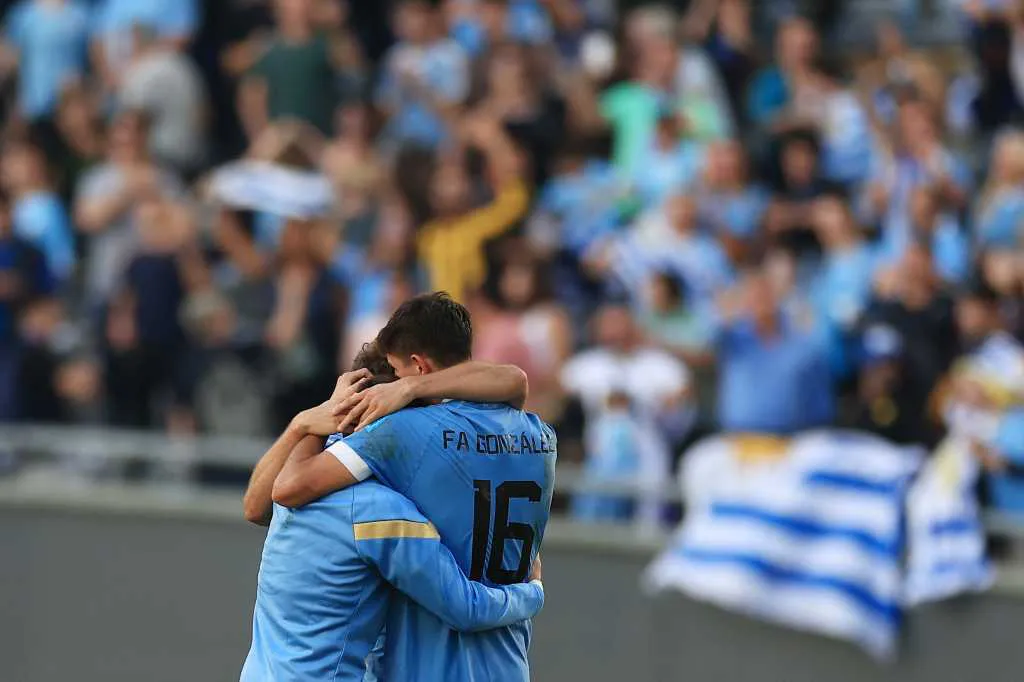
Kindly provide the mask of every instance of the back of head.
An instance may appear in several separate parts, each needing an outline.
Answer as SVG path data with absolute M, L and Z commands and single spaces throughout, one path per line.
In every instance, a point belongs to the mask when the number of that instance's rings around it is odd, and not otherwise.
M 469 313 L 465 307 L 443 292 L 434 292 L 409 299 L 398 308 L 378 335 L 376 341 L 379 351 L 385 355 L 406 358 L 414 355 L 429 359 L 439 368 L 450 367 L 470 359 L 472 343 L 472 326 Z
M 374 385 L 382 383 L 389 383 L 397 379 L 394 369 L 388 362 L 386 356 L 380 349 L 376 342 L 364 343 L 352 364 L 351 371 L 357 371 L 363 369 L 368 370 L 372 376 L 370 384 Z
M 355 371 L 365 369 L 371 373 L 371 377 L 361 385 L 360 391 L 379 385 L 392 383 L 398 380 L 395 370 L 388 361 L 386 356 L 375 341 L 364 344 L 352 363 L 351 370 Z M 428 406 L 428 402 L 421 400 L 416 400 L 409 404 L 409 407 L 421 407 Z

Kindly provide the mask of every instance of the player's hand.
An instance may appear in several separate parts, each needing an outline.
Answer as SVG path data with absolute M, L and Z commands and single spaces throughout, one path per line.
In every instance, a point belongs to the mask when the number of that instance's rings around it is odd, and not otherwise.
M 293 420 L 292 425 L 302 436 L 313 435 L 324 437 L 335 433 L 335 425 L 336 419 L 333 415 L 333 403 L 326 401 L 317 406 L 300 412 Z
M 542 563 L 539 551 L 533 563 L 529 578 L 531 582 L 535 580 L 542 581 Z
M 343 400 L 357 393 L 359 389 L 371 376 L 369 370 L 362 369 L 343 374 L 337 380 L 334 392 L 328 400 L 315 407 L 305 410 L 297 415 L 293 423 L 295 427 L 304 435 L 326 436 L 335 433 L 337 418 L 334 413 L 337 405 Z
M 336 416 L 345 415 L 337 425 L 337 431 L 344 433 L 350 430 L 357 431 L 383 417 L 396 412 L 409 405 L 416 397 L 411 381 L 401 379 L 387 384 L 379 384 L 347 398 L 336 406 L 334 412 Z
M 334 406 L 358 392 L 372 376 L 370 370 L 364 368 L 357 370 L 350 371 L 339 376 L 333 393 L 328 401 Z

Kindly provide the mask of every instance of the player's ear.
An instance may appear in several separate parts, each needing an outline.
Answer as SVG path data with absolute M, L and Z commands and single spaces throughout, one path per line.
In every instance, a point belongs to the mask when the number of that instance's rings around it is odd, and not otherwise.
M 432 373 L 435 369 L 432 362 L 425 356 L 417 354 L 411 354 L 411 360 L 413 364 L 415 364 L 418 374 L 422 375 Z

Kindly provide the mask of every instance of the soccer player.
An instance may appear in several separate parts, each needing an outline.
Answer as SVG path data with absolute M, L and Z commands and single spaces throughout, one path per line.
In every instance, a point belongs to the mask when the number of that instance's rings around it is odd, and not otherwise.
M 241 682 L 373 679 L 368 673 L 368 657 L 382 630 L 393 585 L 453 628 L 471 630 L 503 626 L 531 617 L 543 606 L 543 590 L 537 573 L 531 583 L 492 589 L 468 580 L 447 548 L 440 543 L 438 533 L 409 500 L 377 482 L 369 481 L 325 497 L 297 511 L 275 506 L 261 562 L 254 619 L 252 645 L 241 674 Z M 298 424 L 313 425 L 320 416 L 334 427 L 331 401 L 304 412 Z M 365 371 L 344 376 L 338 383 L 344 390 L 364 384 Z
M 351 408 L 350 421 L 376 420 L 349 437 L 332 436 L 326 450 L 308 458 L 290 457 L 274 484 L 274 501 L 294 508 L 372 476 L 412 500 L 433 524 L 469 578 L 491 585 L 511 585 L 525 580 L 543 538 L 553 493 L 556 440 L 552 430 L 535 416 L 504 405 L 451 401 L 414 409 L 401 409 L 420 393 L 416 387 L 440 370 L 469 361 L 473 333 L 467 310 L 442 292 L 412 298 L 397 309 L 375 341 L 401 379 L 395 383 L 373 387 L 344 401 L 339 409 Z M 506 682 L 529 679 L 528 649 L 532 630 L 529 621 L 477 634 L 456 633 L 413 601 L 396 595 L 389 610 L 384 662 L 385 680 L 495 680 Z

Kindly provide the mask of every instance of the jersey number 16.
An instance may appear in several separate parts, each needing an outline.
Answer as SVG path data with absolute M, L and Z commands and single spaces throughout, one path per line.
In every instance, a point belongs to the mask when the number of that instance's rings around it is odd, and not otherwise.
M 474 517 L 470 579 L 479 581 L 484 577 L 486 563 L 486 577 L 491 583 L 505 585 L 523 582 L 529 573 L 534 537 L 534 530 L 526 523 L 510 522 L 508 518 L 511 499 L 524 499 L 538 503 L 542 493 L 540 485 L 533 481 L 508 481 L 500 484 L 494 491 L 493 529 L 491 509 L 492 488 L 490 480 L 474 480 Z M 503 567 L 505 543 L 511 540 L 521 540 L 521 553 L 517 567 L 513 571 Z M 487 558 L 487 543 L 489 534 L 492 538 L 490 554 Z

